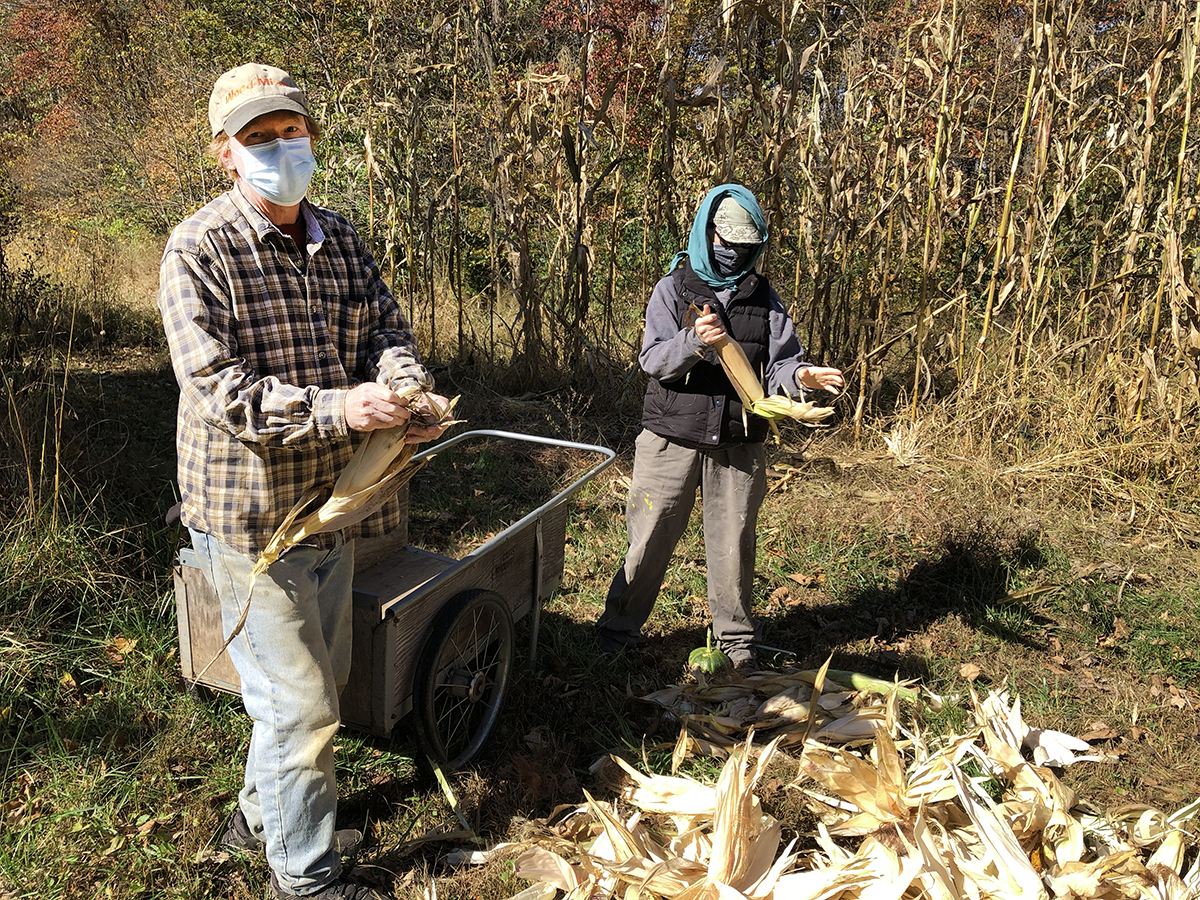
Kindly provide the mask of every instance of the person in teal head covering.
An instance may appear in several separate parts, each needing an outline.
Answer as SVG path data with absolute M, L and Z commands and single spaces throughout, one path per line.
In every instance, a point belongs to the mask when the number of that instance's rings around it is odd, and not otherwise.
M 765 215 L 751 191 L 738 184 L 722 184 L 708 192 L 695 215 L 686 250 L 677 254 L 649 300 L 639 364 L 649 376 L 627 507 L 628 552 L 608 591 L 605 609 L 596 624 L 600 652 L 617 653 L 636 645 L 657 598 L 672 554 L 687 525 L 699 487 L 702 499 L 709 603 L 715 641 L 740 671 L 755 666 L 758 627 L 751 614 L 757 517 L 766 492 L 765 442 L 768 421 L 743 410 L 738 394 L 721 367 L 713 347 L 726 336 L 740 344 L 754 370 L 762 372 L 766 392 L 802 395 L 805 390 L 839 391 L 844 383 L 840 370 L 807 363 L 792 320 L 776 292 L 755 267 L 769 239 Z

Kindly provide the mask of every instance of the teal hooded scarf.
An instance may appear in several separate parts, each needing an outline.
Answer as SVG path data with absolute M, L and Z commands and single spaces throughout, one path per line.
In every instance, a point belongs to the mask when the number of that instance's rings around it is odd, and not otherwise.
M 752 269 L 765 248 L 769 235 L 764 214 L 752 192 L 739 184 L 722 184 L 709 191 L 696 213 L 689 236 L 687 249 L 676 254 L 666 272 L 672 272 L 686 256 L 689 260 L 693 269 L 702 280 L 715 289 L 733 289 Z M 733 197 L 739 205 L 749 213 L 762 238 L 762 244 L 742 270 L 730 276 L 721 275 L 714 266 L 709 229 L 718 205 L 727 196 Z

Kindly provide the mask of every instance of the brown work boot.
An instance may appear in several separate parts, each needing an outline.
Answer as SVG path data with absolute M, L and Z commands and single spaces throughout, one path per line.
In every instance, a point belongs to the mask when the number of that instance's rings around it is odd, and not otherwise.
M 265 842 L 252 831 L 243 813 L 239 807 L 228 822 L 224 831 L 218 841 L 218 848 L 230 852 L 244 852 L 249 853 L 262 852 L 265 848 Z

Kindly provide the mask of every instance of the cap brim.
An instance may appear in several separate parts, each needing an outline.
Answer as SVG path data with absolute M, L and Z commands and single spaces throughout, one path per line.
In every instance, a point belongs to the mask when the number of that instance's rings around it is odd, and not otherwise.
M 248 101 L 237 108 L 226 117 L 222 130 L 229 136 L 233 137 L 256 117 L 275 111 L 291 111 L 305 116 L 309 115 L 309 111 L 303 104 L 285 97 L 274 96 L 254 99 Z
M 760 232 L 754 226 L 740 226 L 718 225 L 713 227 L 720 238 L 726 243 L 750 245 L 763 243 Z

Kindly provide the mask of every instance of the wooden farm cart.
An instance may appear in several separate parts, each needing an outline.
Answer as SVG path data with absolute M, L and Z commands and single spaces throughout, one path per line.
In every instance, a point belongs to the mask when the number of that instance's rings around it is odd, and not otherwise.
M 407 545 L 407 521 L 382 543 L 358 542 L 354 582 L 352 663 L 348 683 L 340 699 L 343 724 L 379 735 L 390 735 L 399 720 L 414 712 L 416 736 L 423 750 L 449 769 L 464 765 L 477 754 L 497 723 L 513 665 L 514 623 L 532 611 L 529 665 L 535 662 L 542 604 L 560 584 L 564 565 L 567 501 L 614 459 L 614 452 L 605 447 L 495 430 L 473 430 L 440 442 L 415 457 L 429 458 L 463 442 L 483 439 L 522 442 L 598 454 L 602 458 L 547 502 L 517 520 L 459 560 Z M 223 641 L 219 601 L 198 567 L 194 550 L 182 549 L 174 573 L 181 665 L 185 683 L 238 694 L 241 682 L 226 652 L 212 660 Z

